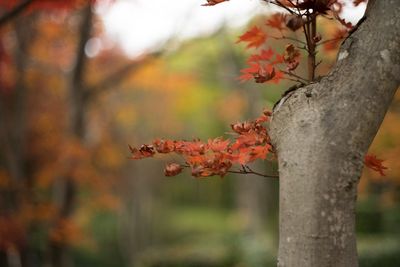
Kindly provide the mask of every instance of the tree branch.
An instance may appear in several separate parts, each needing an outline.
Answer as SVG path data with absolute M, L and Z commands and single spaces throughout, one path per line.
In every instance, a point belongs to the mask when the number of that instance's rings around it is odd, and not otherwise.
M 0 27 L 21 13 L 29 7 L 35 0 L 24 0 L 13 8 L 13 9 L 7 12 L 0 17 Z
M 148 63 L 154 59 L 160 57 L 164 52 L 155 52 L 144 57 L 138 60 L 133 61 L 122 67 L 100 81 L 93 85 L 86 86 L 85 95 L 84 94 L 85 101 L 90 101 L 98 95 L 103 92 L 111 88 L 115 85 L 123 80 L 127 76 L 133 72 L 137 70 L 142 66 Z

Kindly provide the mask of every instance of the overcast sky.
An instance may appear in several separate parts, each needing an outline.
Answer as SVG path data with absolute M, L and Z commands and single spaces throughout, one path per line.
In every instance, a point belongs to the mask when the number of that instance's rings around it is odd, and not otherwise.
M 233 0 L 214 6 L 205 7 L 200 5 L 206 2 L 205 0 L 119 0 L 110 7 L 106 8 L 99 8 L 98 12 L 103 16 L 107 34 L 111 39 L 116 41 L 129 55 L 135 56 L 160 45 L 172 36 L 177 36 L 180 38 L 186 38 L 194 36 L 209 34 L 216 30 L 224 24 L 235 27 L 245 24 L 252 15 L 261 12 L 268 12 L 271 7 L 264 4 L 259 0 Z M 345 9 L 344 17 L 353 22 L 357 21 L 362 15 L 366 5 L 362 5 L 358 8 L 353 7 Z

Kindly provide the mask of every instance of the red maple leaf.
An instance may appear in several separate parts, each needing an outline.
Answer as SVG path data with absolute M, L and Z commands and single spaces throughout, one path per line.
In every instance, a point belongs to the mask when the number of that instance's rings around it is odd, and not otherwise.
M 169 153 L 174 151 L 175 149 L 175 145 L 173 141 L 171 140 L 167 140 L 157 139 L 153 141 L 153 145 L 157 152 L 160 153 Z
M 276 29 L 280 31 L 282 31 L 285 27 L 285 21 L 286 15 L 281 13 L 276 13 L 270 17 L 266 22 L 266 25 Z
M 231 125 L 232 130 L 236 132 L 238 134 L 244 134 L 248 132 L 252 129 L 252 125 L 251 122 L 247 122 L 248 121 L 244 122 L 239 122 Z
M 279 64 L 283 63 L 284 61 L 284 56 L 279 54 L 276 54 L 276 58 L 275 61 L 271 62 L 272 65 Z
M 251 55 L 247 61 L 248 62 L 265 61 L 267 61 L 271 59 L 274 54 L 274 51 L 270 48 L 267 50 L 263 49 L 260 53 L 261 54 L 257 54 Z
M 206 145 L 202 142 L 198 140 L 195 140 L 191 142 L 185 141 L 176 141 L 175 144 L 175 152 L 182 154 L 193 156 L 201 155 L 205 153 L 205 151 Z
M 266 41 L 267 37 L 266 33 L 262 31 L 259 27 L 255 26 L 252 27 L 252 28 L 243 34 L 244 35 L 239 36 L 239 41 L 238 39 L 237 43 L 242 42 L 246 42 L 248 43 L 246 48 L 250 48 L 252 47 L 257 48 L 259 47 Z
M 217 138 L 213 139 L 209 139 L 207 145 L 208 148 L 215 152 L 220 152 L 225 150 L 228 148 L 230 141 L 228 140 L 224 140 L 221 138 Z
M 254 78 L 255 82 L 258 83 L 264 83 L 271 80 L 275 77 L 276 73 L 275 68 L 268 64 L 262 65 L 259 63 L 250 63 L 250 67 L 241 70 L 242 74 L 238 79 L 242 81 L 246 81 L 251 79 Z
M 257 159 L 266 159 L 268 153 L 271 146 L 268 144 L 261 146 L 256 146 L 251 148 L 251 150 L 249 154 L 249 162 L 253 161 Z
M 242 74 L 243 73 L 238 79 L 242 81 L 246 81 L 252 79 L 254 76 L 254 74 L 258 74 L 260 70 L 261 67 L 259 63 L 249 63 L 250 67 L 241 70 Z
M 275 73 L 274 77 L 271 79 L 271 83 L 272 82 L 276 84 L 278 84 L 280 81 L 281 80 L 284 78 L 284 73 L 282 71 L 276 70 Z
M 248 148 L 241 148 L 236 156 L 235 161 L 236 162 L 242 165 L 244 165 L 248 163 L 249 161 L 249 153 L 250 149 Z
M 264 114 L 263 114 L 254 121 L 257 123 L 261 123 L 269 121 L 269 119 L 270 117 Z
M 380 175 L 385 176 L 384 170 L 388 169 L 387 167 L 382 165 L 382 164 L 384 160 L 382 160 L 378 159 L 375 155 L 368 154 L 370 155 L 366 155 L 364 160 L 365 166 L 379 173 Z
M 323 47 L 325 51 L 331 51 L 337 49 L 343 38 L 345 38 L 348 34 L 348 30 L 345 28 L 337 28 L 335 32 L 330 40 L 325 41 Z

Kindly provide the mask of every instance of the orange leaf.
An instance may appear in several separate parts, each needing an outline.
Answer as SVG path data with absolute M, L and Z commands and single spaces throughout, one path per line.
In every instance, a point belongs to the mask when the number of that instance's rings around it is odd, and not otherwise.
M 284 73 L 278 70 L 279 71 L 275 71 L 275 76 L 271 79 L 271 83 L 272 82 L 276 84 L 278 84 L 280 81 L 281 80 L 284 78 Z
M 267 61 L 271 59 L 274 54 L 273 50 L 270 48 L 267 50 L 263 49 L 260 54 L 255 54 L 250 56 L 248 60 L 248 62 L 265 61 Z
M 259 27 L 255 26 L 252 27 L 252 28 L 239 37 L 239 39 L 237 42 L 237 43 L 242 42 L 247 42 L 247 48 L 251 48 L 252 47 L 257 48 L 259 47 L 266 41 L 267 37 L 266 33 L 263 32 Z
M 335 32 L 330 40 L 326 40 L 323 46 L 324 50 L 327 51 L 331 51 L 337 49 L 343 38 L 345 38 L 348 34 L 348 30 L 344 28 L 337 28 Z
M 283 56 L 279 54 L 277 54 L 276 57 L 275 61 L 274 61 L 271 63 L 272 65 L 279 64 L 284 62 L 284 56 Z
M 131 150 L 132 155 L 131 159 L 141 159 L 149 157 L 152 157 L 155 153 L 154 149 L 152 145 L 143 145 L 139 148 L 141 149 L 138 149 L 134 147 L 129 146 L 130 152 Z
M 280 31 L 282 31 L 285 27 L 285 14 L 279 13 L 277 13 L 273 15 L 266 21 L 266 25 L 276 29 Z
M 221 138 L 217 138 L 213 139 L 209 139 L 207 144 L 208 148 L 215 152 L 220 152 L 227 149 L 229 145 L 230 141 L 228 140 L 224 140 Z
M 175 147 L 174 142 L 171 140 L 167 140 L 157 139 L 153 141 L 153 144 L 155 148 L 158 153 L 169 153 L 174 151 Z
M 249 155 L 250 155 L 249 162 L 253 161 L 257 159 L 261 159 L 265 160 L 270 148 L 270 145 L 266 144 L 268 145 L 262 146 L 256 146 L 251 148 L 251 151 Z
M 242 70 L 240 71 L 243 73 L 239 78 L 239 80 L 244 81 L 246 81 L 252 78 L 254 78 L 255 82 L 258 83 L 264 83 L 274 78 L 276 74 L 275 68 L 270 65 L 265 65 L 263 66 L 258 63 L 250 63 L 250 67 Z

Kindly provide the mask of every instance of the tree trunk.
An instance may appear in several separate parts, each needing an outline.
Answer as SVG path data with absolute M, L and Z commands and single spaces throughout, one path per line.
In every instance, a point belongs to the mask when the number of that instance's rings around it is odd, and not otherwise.
M 84 77 L 87 60 L 85 53 L 85 46 L 91 35 L 93 14 L 92 9 L 92 4 L 88 3 L 82 10 L 82 21 L 79 30 L 79 34 L 76 55 L 75 64 L 71 74 L 69 85 L 69 106 L 70 110 L 69 125 L 70 136 L 81 144 L 85 144 L 85 119 L 87 104 L 84 98 L 85 92 L 85 86 Z M 73 214 L 77 190 L 77 186 L 72 176 L 68 176 L 58 177 L 55 186 L 55 201 L 59 210 L 58 218 L 56 218 L 54 227 L 58 227 L 58 224 L 61 220 L 70 218 Z M 50 240 L 49 245 L 51 266 L 56 267 L 68 267 L 73 265 L 72 260 L 69 254 L 69 246 L 63 243 L 57 242 Z
M 357 194 L 357 185 L 363 166 L 364 156 L 374 137 L 382 121 L 400 81 L 400 2 L 396 0 L 370 0 L 367 9 L 366 19 L 359 25 L 358 29 L 345 40 L 338 55 L 338 60 L 332 72 L 320 81 L 297 90 L 280 101 L 273 113 L 270 127 L 270 135 L 278 154 L 280 178 L 280 234 L 278 266 L 314 267 L 344 266 L 351 267 L 358 266 L 355 230 L 355 205 Z

